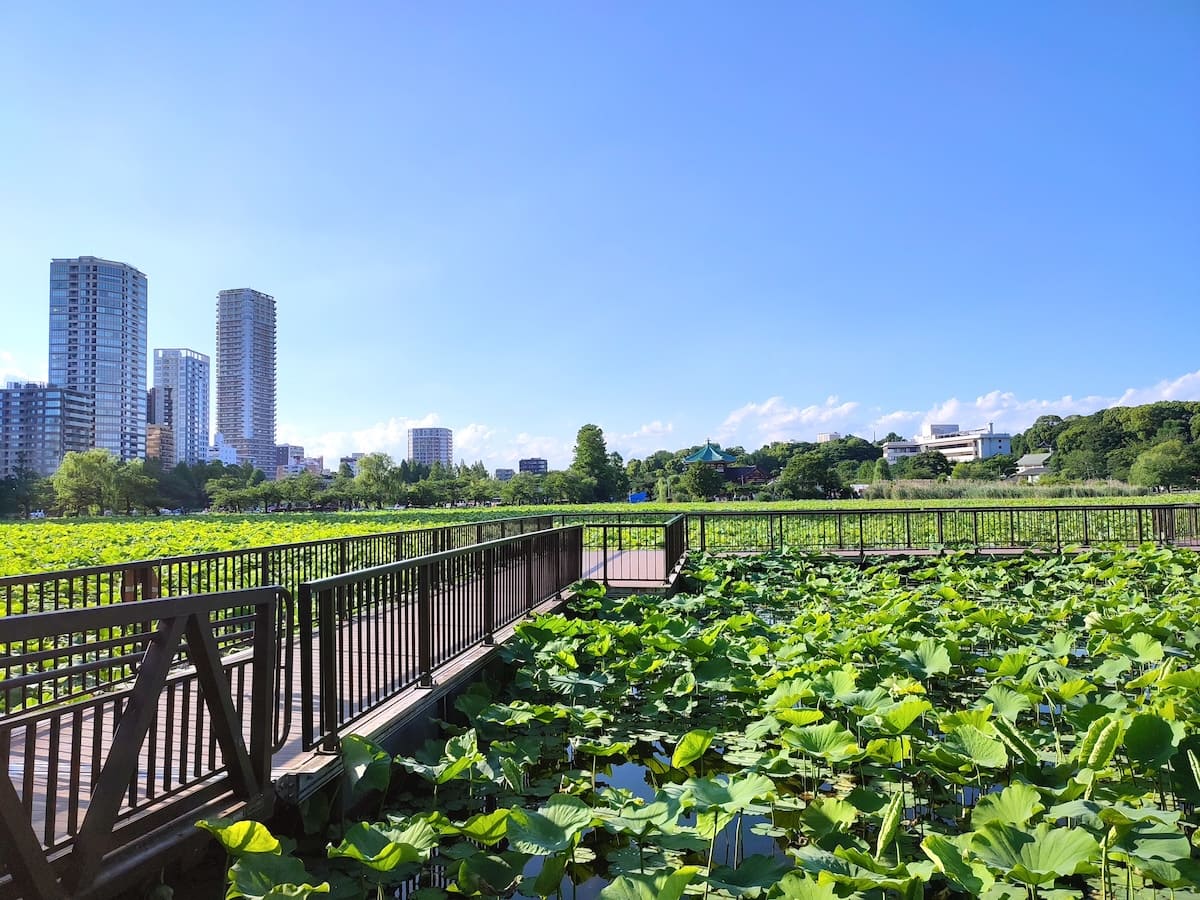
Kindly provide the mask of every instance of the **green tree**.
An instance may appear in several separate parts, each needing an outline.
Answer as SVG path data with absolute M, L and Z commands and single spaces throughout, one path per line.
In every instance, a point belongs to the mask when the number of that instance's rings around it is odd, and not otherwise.
M 108 450 L 94 449 L 83 452 L 67 452 L 51 480 L 58 503 L 66 510 L 79 514 L 89 513 L 98 514 L 112 505 L 118 461 Z
M 619 455 L 610 456 L 607 450 L 602 429 L 593 424 L 586 424 L 579 429 L 574 449 L 573 462 L 569 468 L 582 477 L 592 479 L 596 486 L 590 500 L 605 501 L 624 494 L 624 488 L 627 483 L 623 466 L 619 462 Z
M 158 507 L 157 487 L 159 482 L 146 470 L 145 460 L 133 459 L 117 467 L 114 473 L 113 485 L 115 502 L 129 515 L 136 509 L 149 510 Z
M 1153 487 L 1181 487 L 1193 485 L 1200 477 L 1200 456 L 1193 447 L 1185 446 L 1181 440 L 1171 440 L 1145 450 L 1139 455 L 1130 470 L 1130 481 L 1134 484 Z
M 385 502 L 394 502 L 399 492 L 397 487 L 401 482 L 401 474 L 396 468 L 391 457 L 385 453 L 378 452 L 367 454 L 358 461 L 358 474 L 355 480 L 359 494 L 367 503 L 374 503 L 377 508 L 381 508 Z
M 896 476 L 900 478 L 915 479 L 936 479 L 943 476 L 947 476 L 951 473 L 952 465 L 946 457 L 936 451 L 927 451 L 899 459 L 894 469 Z
M 536 503 L 541 495 L 541 477 L 528 472 L 521 472 L 502 484 L 500 490 L 500 496 L 504 503 L 512 505 L 526 505 Z
M 682 486 L 694 497 L 698 499 L 710 499 L 723 491 L 725 480 L 720 472 L 713 467 L 704 463 L 696 462 L 689 466 L 682 479 Z
M 794 455 L 788 462 L 782 473 L 776 481 L 776 489 L 783 497 L 791 499 L 812 499 L 836 497 L 842 493 L 843 485 L 834 468 L 822 453 L 814 451 Z
M 886 459 L 882 457 L 876 461 L 873 474 L 873 481 L 878 482 L 889 481 L 893 480 L 891 468 Z

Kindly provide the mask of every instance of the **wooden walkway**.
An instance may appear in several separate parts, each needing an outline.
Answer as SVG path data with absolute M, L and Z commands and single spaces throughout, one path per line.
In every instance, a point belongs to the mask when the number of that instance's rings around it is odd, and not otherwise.
M 52 729 L 48 722 L 22 728 L 19 715 L 0 734 L 9 777 L 25 799 L 28 820 L 45 847 L 62 846 L 74 835 L 87 811 L 87 796 L 98 780 L 130 691 L 114 691 L 108 704 L 88 705 Z M 117 816 L 122 825 L 154 814 L 162 800 L 180 801 L 204 791 L 216 776 L 205 774 L 225 764 L 221 750 L 214 743 L 192 668 L 175 670 L 161 694 L 129 788 Z M 342 730 L 380 741 L 422 719 L 428 721 L 430 704 L 439 702 L 455 687 L 480 672 L 496 651 L 495 646 L 477 642 L 467 645 L 470 623 L 457 623 L 465 649 L 433 672 L 433 688 L 398 681 L 374 685 L 375 694 L 389 697 Z M 301 637 L 291 641 L 291 665 L 283 687 L 290 698 L 282 744 L 271 757 L 271 776 L 282 799 L 297 803 L 340 775 L 338 754 L 303 748 L 301 718 L 320 711 L 316 697 L 309 708 L 301 672 Z M 584 551 L 583 577 L 606 581 L 614 589 L 662 590 L 667 584 L 663 550 L 610 551 L 606 566 L 602 551 Z M 253 687 L 248 668 L 250 651 L 243 651 L 223 660 L 231 679 L 233 703 L 240 713 L 249 709 Z M 417 648 L 410 642 L 400 647 L 383 647 L 373 650 L 392 672 L 418 672 Z M 435 622 L 454 623 L 451 604 L 435 599 Z M 59 763 L 68 747 L 82 765 L 67 773 Z M 515 631 L 516 621 L 496 630 L 496 645 L 508 640 Z M 360 623 L 342 625 L 346 647 L 354 647 L 352 631 Z M 536 606 L 534 612 L 548 612 L 563 602 L 553 598 Z M 246 744 L 250 743 L 249 715 L 240 714 Z M 315 637 L 312 658 L 319 659 Z M 72 804 L 71 793 L 81 798 Z M 400 605 L 413 605 L 411 597 Z M 222 812 L 236 813 L 236 806 Z

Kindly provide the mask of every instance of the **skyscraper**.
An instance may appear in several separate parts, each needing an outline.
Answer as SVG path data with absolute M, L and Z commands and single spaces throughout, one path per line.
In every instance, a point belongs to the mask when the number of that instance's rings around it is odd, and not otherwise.
M 174 437 L 174 465 L 184 461 L 190 465 L 207 459 L 209 432 L 210 361 L 207 355 L 189 349 L 173 348 L 154 350 L 154 420 L 158 425 L 170 428 Z
M 147 278 L 142 272 L 126 264 L 88 256 L 53 260 L 50 267 L 49 384 L 81 394 L 92 401 L 95 411 L 89 445 L 109 450 L 124 460 L 144 457 L 146 432 L 147 328 Z
M 66 452 L 82 452 L 91 448 L 94 413 L 91 399 L 77 392 L 33 383 L 9 383 L 7 388 L 0 390 L 0 479 L 15 474 L 20 470 L 31 470 L 42 477 L 55 473 Z
M 236 449 L 240 462 L 248 461 L 272 478 L 275 468 L 276 378 L 276 311 L 274 297 L 246 288 L 222 291 L 218 294 L 216 349 L 217 384 L 217 431 L 222 434 L 226 443 Z
M 453 432 L 450 428 L 430 427 L 410 429 L 408 433 L 408 461 L 429 465 L 438 462 L 447 467 L 453 464 Z

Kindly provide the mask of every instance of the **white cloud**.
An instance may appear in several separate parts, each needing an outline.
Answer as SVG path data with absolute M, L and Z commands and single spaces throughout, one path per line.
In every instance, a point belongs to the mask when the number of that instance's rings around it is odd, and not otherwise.
M 634 431 L 606 436 L 606 443 L 609 450 L 619 452 L 625 460 L 636 457 L 643 457 L 663 449 L 675 449 L 671 442 L 674 430 L 673 423 L 657 420 L 644 424 Z
M 1132 387 L 1115 396 L 1090 395 L 1079 397 L 1068 395 L 1053 399 L 1021 398 L 1011 391 L 995 390 L 972 399 L 946 398 L 921 409 L 905 408 L 890 411 L 833 396 L 806 406 L 792 405 L 779 395 L 732 410 L 710 435 L 681 437 L 677 437 L 675 423 L 652 420 L 629 432 L 609 433 L 607 445 L 627 459 L 696 442 L 709 436 L 727 446 L 739 444 L 753 450 L 775 440 L 813 441 L 820 430 L 853 433 L 869 439 L 893 431 L 910 437 L 930 423 L 956 423 L 965 428 L 985 427 L 990 421 L 998 431 L 1021 432 L 1041 415 L 1085 415 L 1110 406 L 1141 404 L 1170 399 L 1200 400 L 1200 370 L 1144 387 Z M 470 463 L 481 459 L 488 468 L 515 467 L 519 458 L 538 457 L 547 459 L 552 469 L 568 467 L 573 456 L 574 433 L 559 436 L 518 432 L 479 422 L 455 428 L 455 457 Z M 363 428 L 312 434 L 297 425 L 280 424 L 278 441 L 303 445 L 310 455 L 323 455 L 328 468 L 335 468 L 338 457 L 354 452 L 386 452 L 398 461 L 407 455 L 407 429 L 442 424 L 442 417 L 433 411 L 420 418 L 394 417 Z M 13 357 L 0 351 L 0 368 L 10 369 Z
M 12 353 L 4 350 L 0 350 L 0 387 L 6 386 L 10 382 L 45 382 L 47 377 L 45 370 L 35 370 Z
M 811 440 L 816 434 L 801 434 L 815 426 L 824 426 L 819 430 L 837 430 L 832 427 L 847 423 L 860 405 L 857 401 L 841 402 L 838 396 L 829 396 L 823 403 L 800 407 L 787 405 L 781 396 L 773 396 L 761 404 L 752 402 L 731 412 L 717 430 L 717 436 L 725 443 L 754 448 L 773 441 L 792 440 Z
M 1200 370 L 1145 387 L 1129 388 L 1117 396 L 1089 395 L 1078 397 L 1069 394 L 1054 399 L 1022 398 L 1010 391 L 994 390 L 970 400 L 951 397 L 936 402 L 923 410 L 903 409 L 884 411 L 876 407 L 870 416 L 858 401 L 841 402 L 833 395 L 823 403 L 802 407 L 790 405 L 782 397 L 774 396 L 762 403 L 749 403 L 729 413 L 716 434 L 726 444 L 741 444 L 752 449 L 774 440 L 812 441 L 818 431 L 834 430 L 856 434 L 870 439 L 893 431 L 908 436 L 924 431 L 929 424 L 956 424 L 965 429 L 982 428 L 991 423 L 995 430 L 1012 433 L 1023 431 L 1041 415 L 1085 415 L 1114 406 L 1132 406 L 1166 400 L 1200 400 L 1200 374 Z

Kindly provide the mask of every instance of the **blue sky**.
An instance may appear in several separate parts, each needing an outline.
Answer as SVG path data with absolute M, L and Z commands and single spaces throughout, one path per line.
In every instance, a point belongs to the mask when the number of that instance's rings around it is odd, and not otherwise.
M 279 310 L 279 437 L 324 454 L 384 450 L 400 457 L 412 422 L 454 427 L 457 457 L 505 466 L 528 454 L 566 465 L 578 426 L 594 421 L 625 457 L 716 439 L 753 448 L 773 438 L 813 439 L 818 431 L 913 434 L 927 420 L 1020 429 L 1042 413 L 1088 412 L 1111 403 L 1200 398 L 1200 5 L 1178 2 L 1011 4 L 624 3 L 292 4 L 12 4 L 0 33 L 0 377 L 45 377 L 49 259 L 90 253 L 138 265 L 149 277 L 150 347 L 183 346 L 213 354 L 216 291 L 246 285 L 275 295 Z

